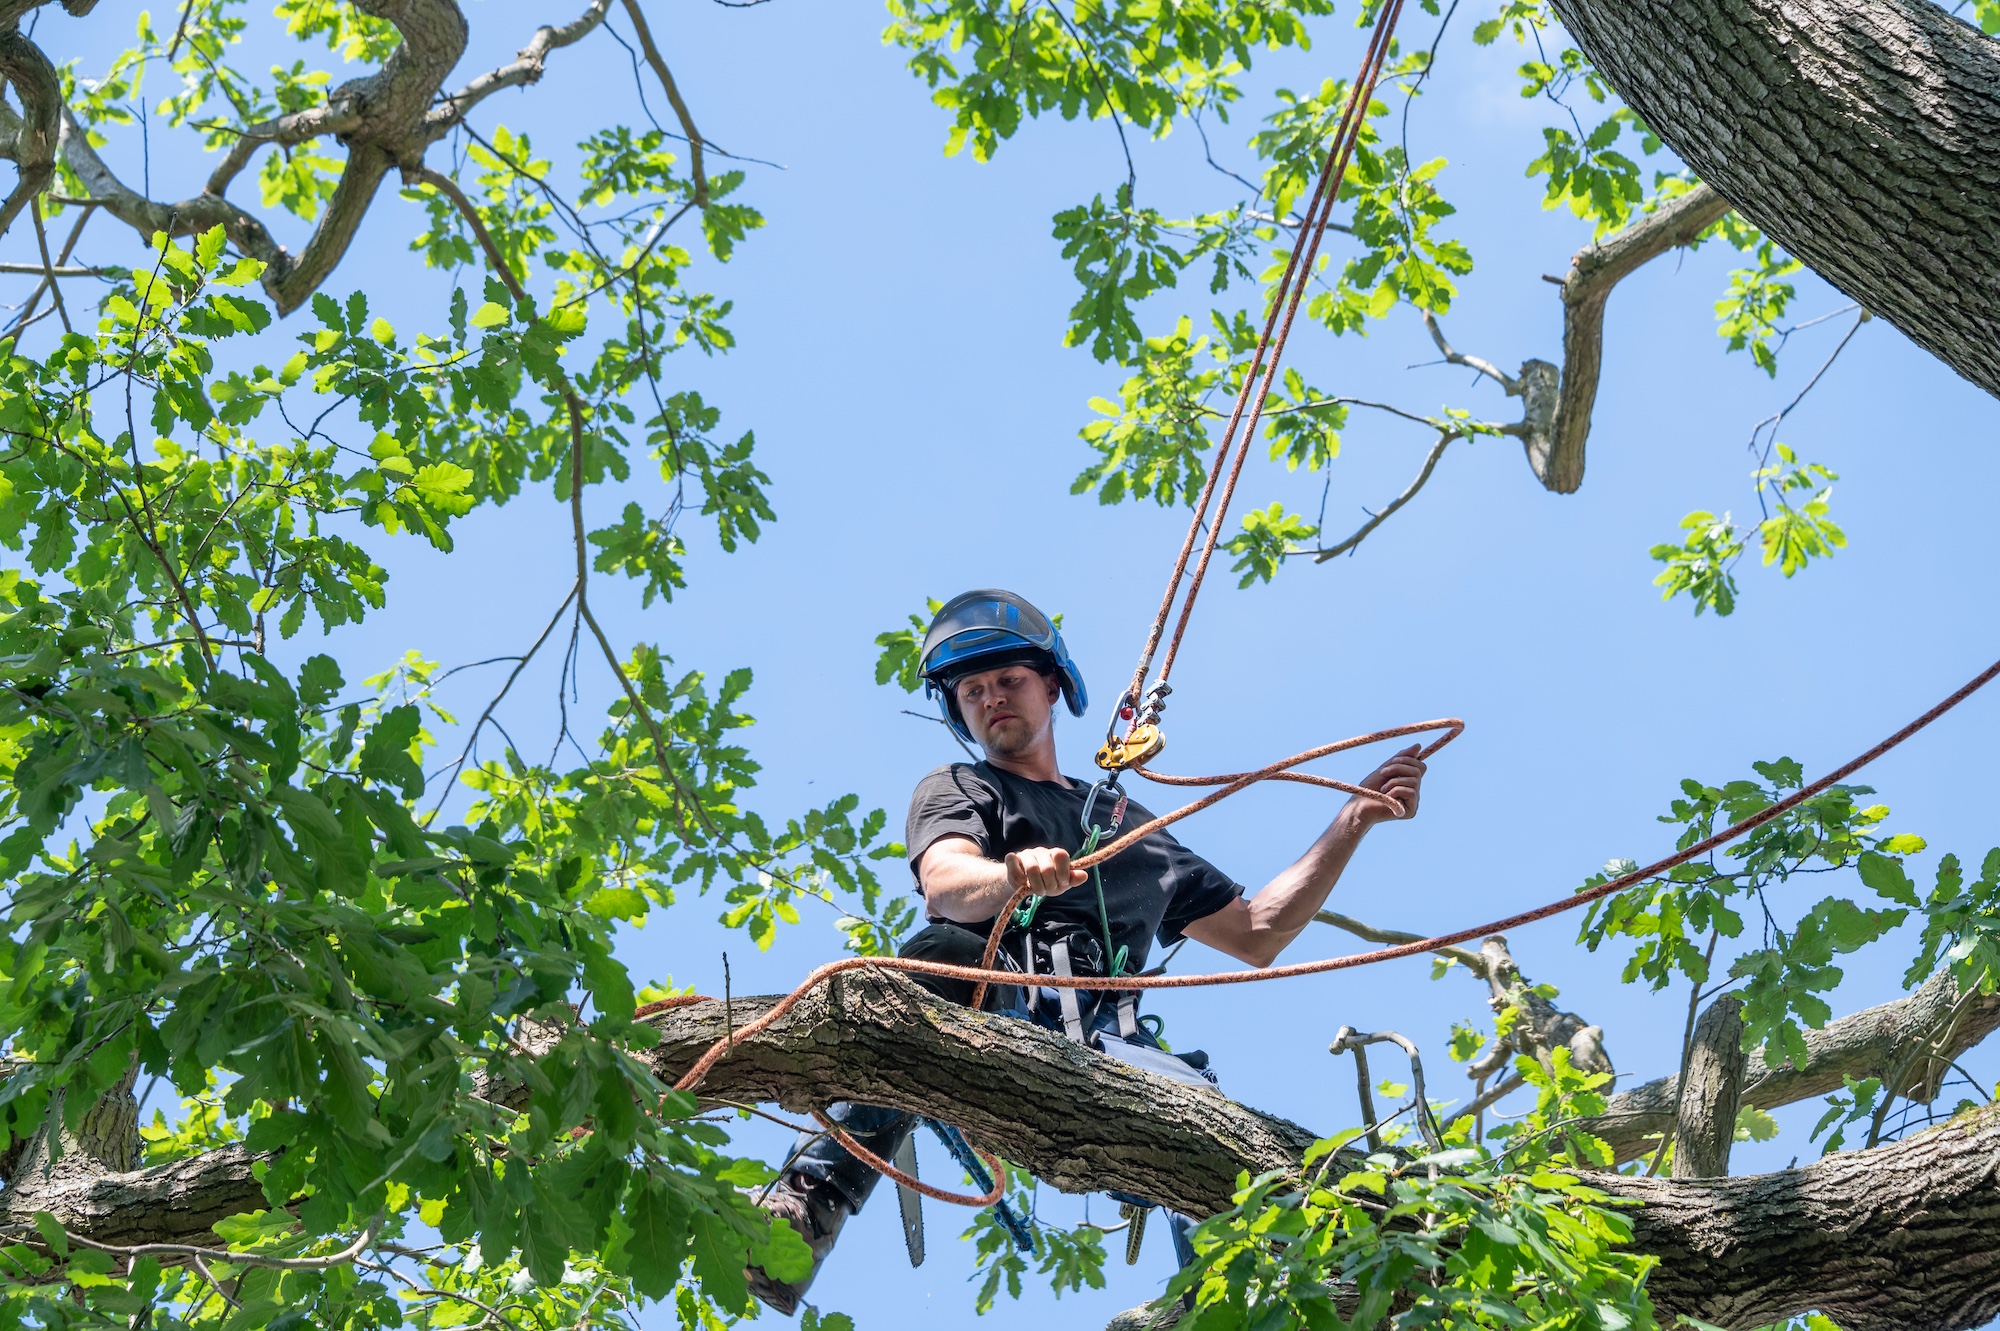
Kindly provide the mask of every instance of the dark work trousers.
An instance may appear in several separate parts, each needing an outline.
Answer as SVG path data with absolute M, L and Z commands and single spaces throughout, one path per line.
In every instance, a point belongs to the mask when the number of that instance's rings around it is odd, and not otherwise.
M 788 1168 L 826 1182 L 858 1212 L 881 1176 L 825 1133 L 804 1133 L 798 1139 Z M 825 1115 L 880 1158 L 890 1159 L 919 1121 L 916 1115 L 891 1108 L 838 1101 L 827 1108 Z M 901 957 L 976 968 L 982 959 L 987 937 L 954 924 L 934 922 L 913 936 L 898 950 Z M 983 1010 L 1020 1017 L 1060 1031 L 1060 1018 L 1032 1013 L 1020 987 L 990 985 Z M 908 977 L 924 989 L 953 1004 L 969 1007 L 975 986 L 973 982 L 913 973 Z M 1189 1223 L 1175 1214 L 1172 1230 L 1176 1254 L 1183 1265 L 1193 1257 L 1185 1236 Z M 1092 1026 L 1115 1025 L 1115 1009 L 1106 1003 Z M 1157 1048 L 1157 1042 L 1141 1028 L 1138 1040 Z

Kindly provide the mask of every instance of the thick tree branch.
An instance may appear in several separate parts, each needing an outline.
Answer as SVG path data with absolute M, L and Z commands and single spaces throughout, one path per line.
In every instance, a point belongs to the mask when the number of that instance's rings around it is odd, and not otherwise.
M 1585 452 L 1602 366 L 1603 322 L 1606 302 L 1618 283 L 1641 266 L 1669 250 L 1689 245 L 1731 210 L 1728 202 L 1704 183 L 1639 217 L 1622 231 L 1578 250 L 1561 285 L 1564 305 L 1563 365 L 1559 367 L 1535 358 L 1524 362 L 1517 377 L 1508 375 L 1489 360 L 1457 351 L 1447 340 L 1434 315 L 1424 312 L 1426 326 L 1446 363 L 1465 366 L 1496 382 L 1508 395 L 1524 399 L 1523 419 L 1504 431 L 1521 438 L 1531 470 L 1549 490 L 1572 494 L 1583 482 Z
M 1555 0 L 1555 10 L 1591 60 L 1649 127 L 1748 219 L 1835 286 L 1990 392 L 2000 393 L 2000 258 L 1991 240 L 2000 229 L 2000 173 L 1991 150 L 2000 139 L 2000 46 L 1931 0 L 1853 0 L 1841 4 L 1759 0 Z
M 1127 1190 L 1199 1216 L 1228 1206 L 1240 1172 L 1295 1171 L 1314 1132 L 1234 1103 L 1215 1092 L 1161 1080 L 1026 1023 L 940 1004 L 899 974 L 862 973 L 839 976 L 718 1064 L 700 1093 L 741 1102 L 774 1101 L 798 1113 L 844 1098 L 890 1105 L 957 1122 L 976 1140 L 1065 1190 Z M 2000 1308 L 2000 1108 L 1990 1105 L 1938 1129 L 1872 1150 L 1836 1154 L 1803 1169 L 1736 1178 L 1667 1180 L 1601 1175 L 1593 1182 L 1632 1203 L 1636 1249 L 1662 1258 L 1649 1287 L 1666 1318 L 1682 1312 L 1725 1326 L 1756 1326 L 1816 1307 L 1852 1331 L 1958 1331 L 1982 1324 Z M 224 1215 L 264 1204 L 241 1148 L 231 1147 L 194 1159 L 22 1197 L 16 1205 L 47 1207 L 66 1225 L 102 1243 L 172 1242 L 192 1237 Z M 709 1000 L 648 1018 L 662 1039 L 647 1055 L 657 1076 L 672 1080 L 725 1031 L 723 1004 Z M 737 1025 L 776 1000 L 737 998 Z
M 549 52 L 572 44 L 603 24 L 611 0 L 592 0 L 581 16 L 566 25 L 539 27 L 514 62 L 480 76 L 442 100 L 438 91 L 464 51 L 468 35 L 465 17 L 454 0 L 355 0 L 358 10 L 394 24 L 401 40 L 379 70 L 339 86 L 319 105 L 248 127 L 214 168 L 201 194 L 178 202 L 157 202 L 128 187 L 103 161 L 58 95 L 41 96 L 37 79 L 54 90 L 54 73 L 38 49 L 15 33 L 0 34 L 0 75 L 21 92 L 27 118 L 0 103 L 0 158 L 16 161 L 22 173 L 15 192 L 0 209 L 0 234 L 29 199 L 48 186 L 56 151 L 84 185 L 87 198 L 149 239 L 155 232 L 180 237 L 221 225 L 237 249 L 266 263 L 263 285 L 282 316 L 299 307 L 323 284 L 343 259 L 389 170 L 420 173 L 426 148 L 461 122 L 467 112 L 494 91 L 539 80 Z M 308 242 L 296 255 L 280 245 L 261 221 L 223 196 L 263 146 L 289 146 L 334 135 L 348 148 L 348 159 Z M 82 0 L 69 0 L 72 13 L 89 8 Z
M 19 95 L 24 110 L 11 127 L 12 157 L 18 168 L 17 184 L 0 206 L 0 234 L 8 230 L 29 202 L 44 189 L 53 177 L 62 102 L 59 79 L 52 65 L 34 44 L 13 27 L 11 18 L 5 30 L 0 32 L 0 78 Z
M 1842 1089 L 1844 1076 L 1892 1078 L 1896 1067 L 1906 1067 L 1899 1083 L 1889 1085 L 1892 1091 L 1924 1102 L 1933 1098 L 1952 1061 L 2000 1027 L 2000 995 L 1963 997 L 1949 972 L 1940 971 L 1911 996 L 1834 1020 L 1821 1029 L 1803 1032 L 1809 1055 L 1803 1068 L 1787 1063 L 1775 1069 L 1765 1066 L 1762 1046 L 1749 1054 L 1742 1102 L 1766 1111 Z M 1671 1131 L 1678 1079 L 1669 1075 L 1612 1096 L 1605 1116 L 1590 1123 L 1590 1130 L 1610 1143 L 1620 1163 L 1640 1157 L 1655 1146 L 1661 1133 Z M 1924 1051 L 1921 1057 L 1909 1059 L 1912 1048 Z

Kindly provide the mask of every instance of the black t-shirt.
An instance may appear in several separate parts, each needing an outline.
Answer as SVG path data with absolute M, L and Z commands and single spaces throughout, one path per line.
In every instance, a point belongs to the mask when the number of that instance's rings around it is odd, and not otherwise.
M 913 793 L 905 839 L 913 875 L 925 851 L 943 837 L 958 836 L 973 840 L 987 857 L 997 860 L 1016 850 L 1057 846 L 1077 855 L 1086 835 L 1081 819 L 1091 783 L 1072 780 L 1068 786 L 1025 779 L 984 762 L 951 764 L 925 775 Z M 1243 895 L 1243 888 L 1162 830 L 1134 844 L 1100 866 L 1114 954 L 1119 946 L 1128 949 L 1125 974 L 1143 971 L 1152 936 L 1167 946 L 1179 940 L 1185 927 Z M 1043 900 L 1035 922 L 1074 923 L 1101 937 L 1096 891 L 1088 881 L 1062 895 Z M 1127 832 L 1155 816 L 1130 800 L 1120 828 Z M 1108 829 L 1115 795 L 1101 796 L 1092 816 Z M 991 920 L 977 927 L 990 932 Z

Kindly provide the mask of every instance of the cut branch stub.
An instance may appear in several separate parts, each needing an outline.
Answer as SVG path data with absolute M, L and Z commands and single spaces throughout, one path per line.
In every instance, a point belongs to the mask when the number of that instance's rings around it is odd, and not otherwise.
M 1611 1074 L 1615 1070 L 1603 1045 L 1603 1029 L 1561 1009 L 1524 980 L 1503 936 L 1495 935 L 1482 940 L 1481 949 L 1492 1004 L 1497 1013 L 1511 1006 L 1520 1012 L 1510 1036 L 1514 1049 L 1548 1066 L 1555 1049 L 1569 1049 L 1572 1067 L 1586 1072 Z
M 1520 433 L 1531 469 L 1549 491 L 1573 493 L 1583 484 L 1585 453 L 1602 366 L 1604 309 L 1615 286 L 1642 265 L 1667 251 L 1690 244 L 1731 209 L 1728 200 L 1704 183 L 1637 220 L 1622 231 L 1578 251 L 1560 288 L 1564 307 L 1563 366 L 1559 374 L 1547 362 L 1531 360 L 1523 365 L 1520 378 L 1526 407 Z

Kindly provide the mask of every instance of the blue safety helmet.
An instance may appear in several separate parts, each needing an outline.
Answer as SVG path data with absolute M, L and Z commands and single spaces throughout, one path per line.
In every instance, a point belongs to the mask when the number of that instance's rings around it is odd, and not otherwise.
M 1024 598 L 1004 590 L 982 589 L 965 592 L 946 603 L 935 615 L 923 643 L 920 665 L 928 696 L 936 698 L 947 724 L 965 742 L 973 739 L 961 716 L 955 696 L 955 683 L 966 674 L 1021 662 L 1057 674 L 1070 714 L 1081 717 L 1087 709 L 1087 692 L 1082 678 L 1053 623 Z

